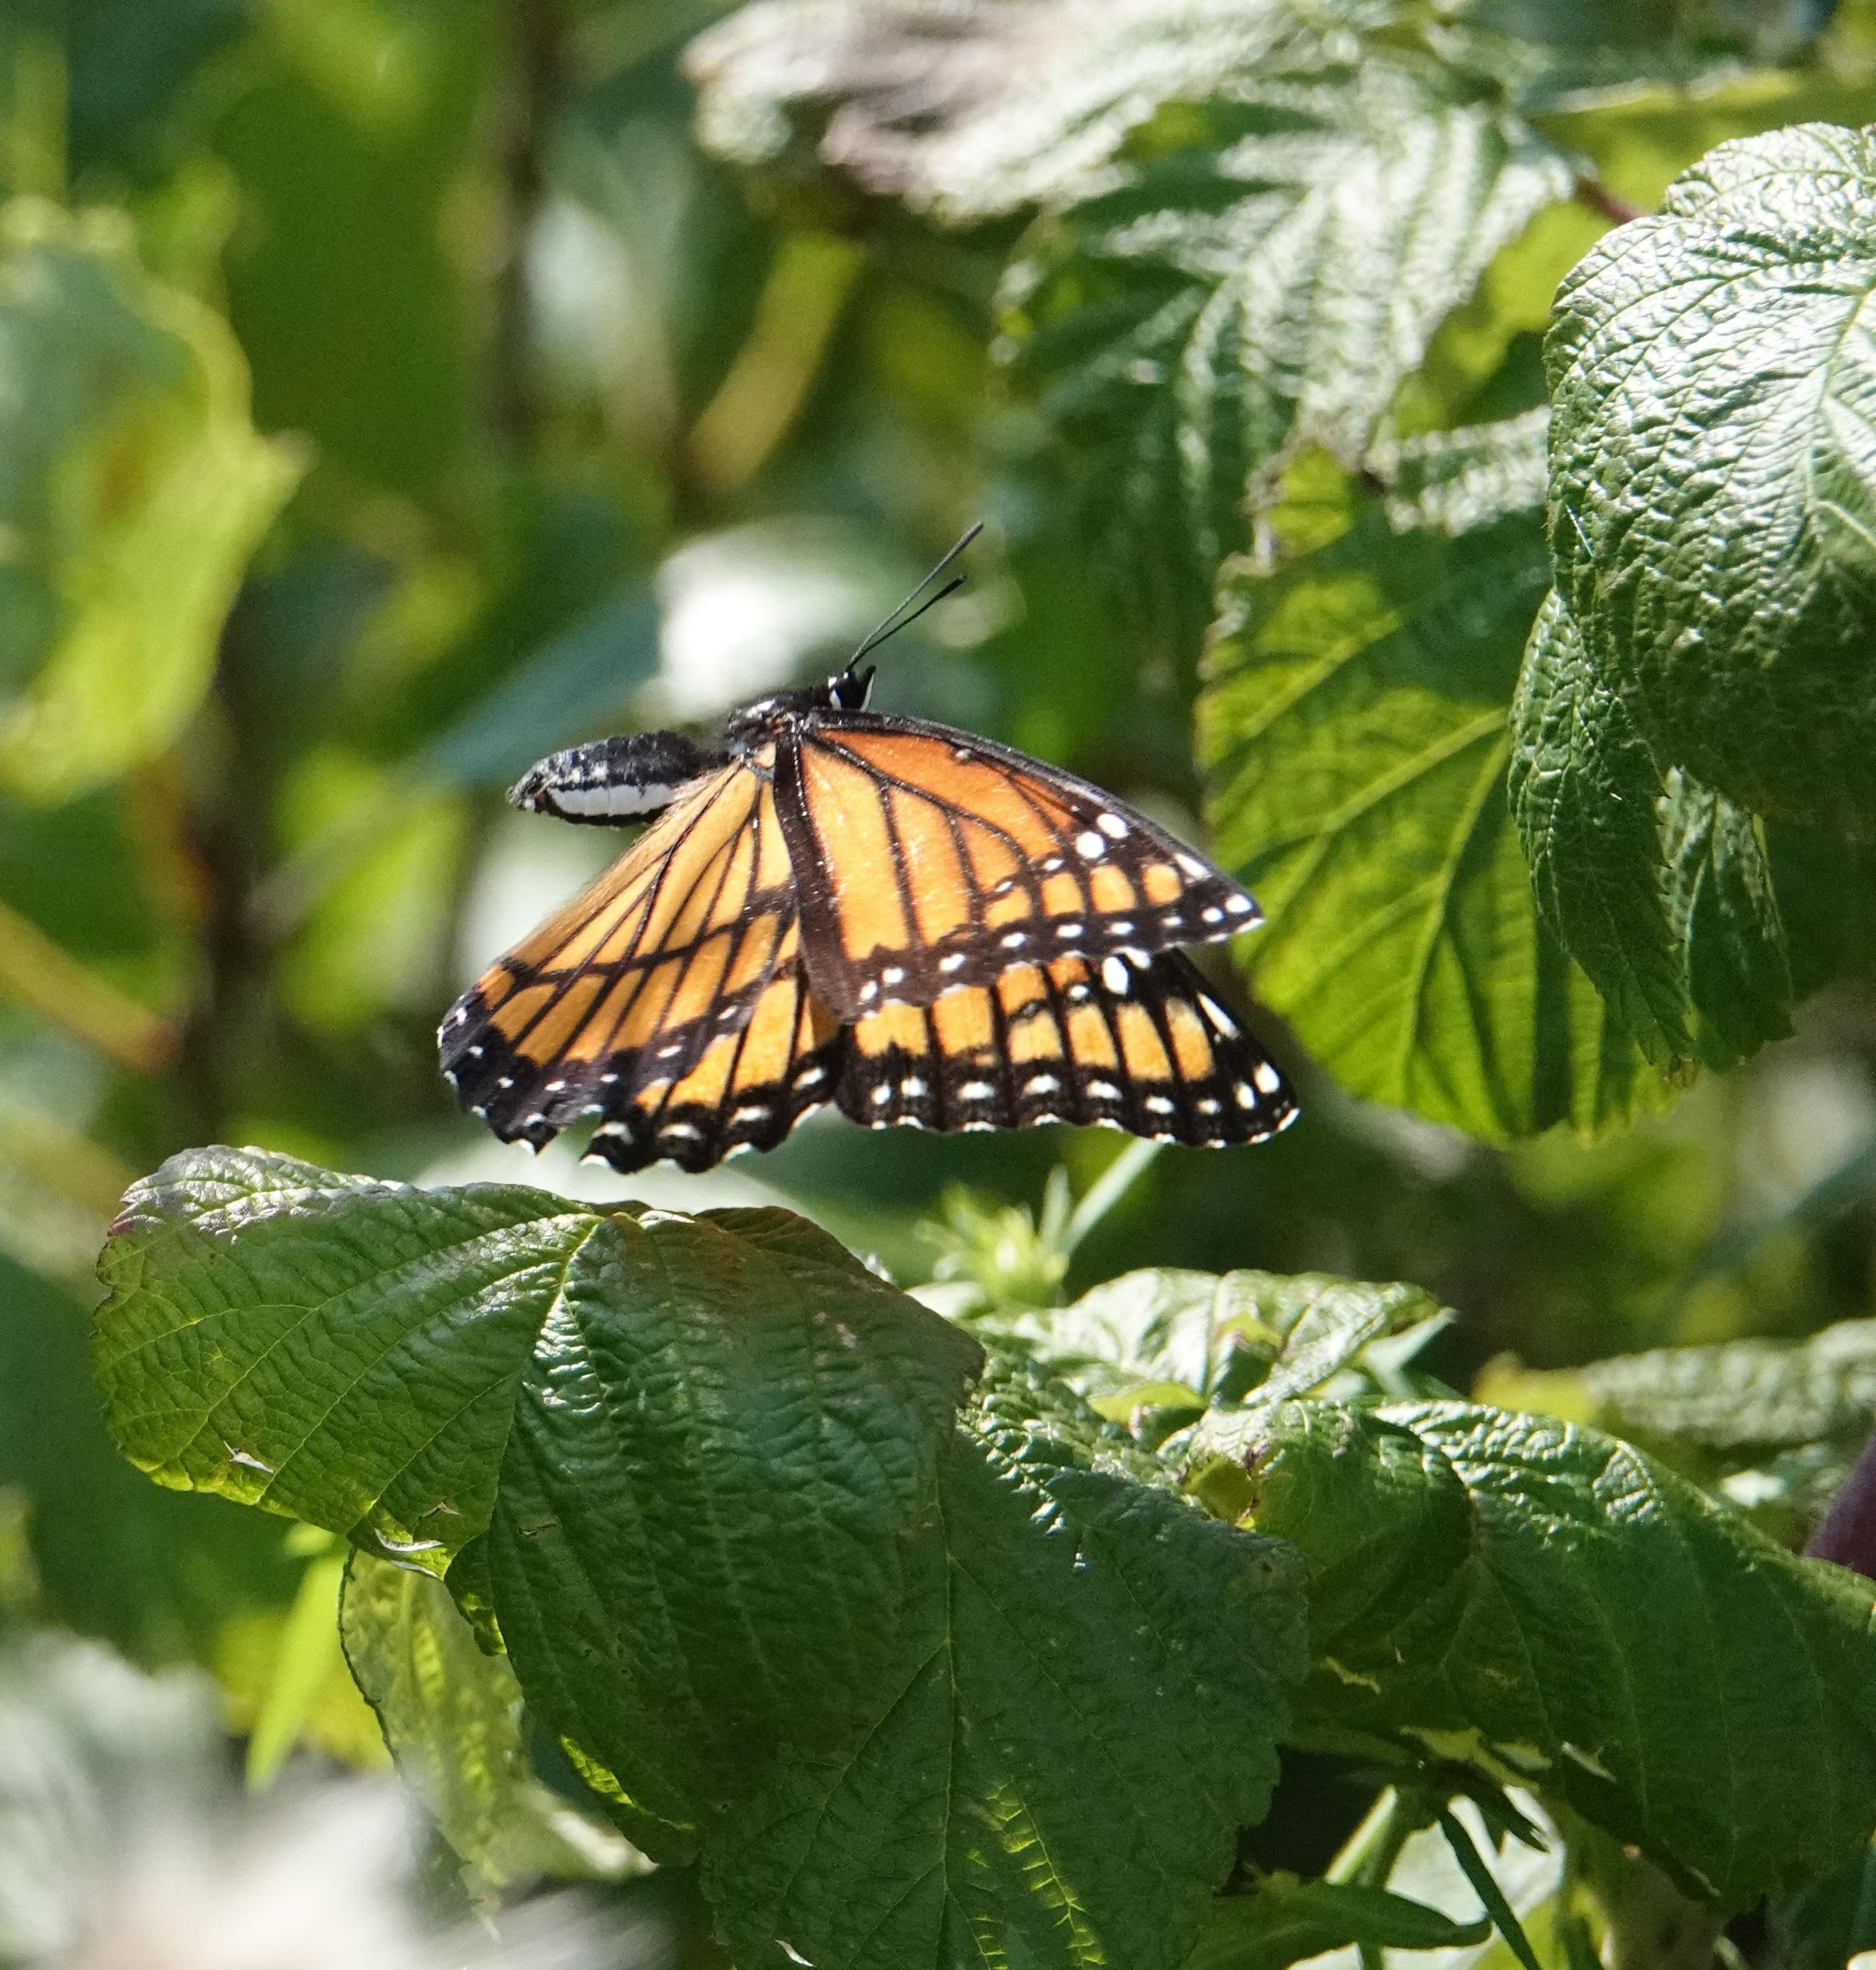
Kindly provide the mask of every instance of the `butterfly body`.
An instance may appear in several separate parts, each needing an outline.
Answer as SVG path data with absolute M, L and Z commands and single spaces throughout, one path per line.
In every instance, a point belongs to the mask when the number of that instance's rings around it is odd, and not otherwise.
M 607 740 L 543 760 L 513 790 L 517 805 L 577 821 L 649 824 L 597 884 L 494 964 L 444 1022 L 442 1060 L 460 1099 L 501 1137 L 541 1145 L 583 1115 L 599 1117 L 590 1149 L 626 1172 L 662 1158 L 699 1170 L 741 1149 L 773 1147 L 809 1110 L 831 1101 L 860 1123 L 956 1130 L 1091 1122 L 1201 1145 L 1257 1140 L 1292 1119 L 1295 1107 L 1275 1068 L 1218 1003 L 1177 945 L 1224 938 L 1258 921 L 1252 899 L 1211 865 L 1100 788 L 971 733 L 864 709 L 871 672 L 850 668 L 815 689 L 775 694 L 733 714 L 712 746 L 667 733 Z

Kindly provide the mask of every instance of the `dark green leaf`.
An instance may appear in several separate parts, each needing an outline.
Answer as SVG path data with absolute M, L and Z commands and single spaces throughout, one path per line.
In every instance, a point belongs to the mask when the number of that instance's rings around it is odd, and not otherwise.
M 1770 875 L 1752 817 L 1676 769 L 1664 777 L 1621 698 L 1592 662 L 1567 606 L 1553 590 L 1534 628 L 1514 704 L 1510 796 L 1543 916 L 1651 1059 L 1665 1068 L 1696 1059 L 1721 1069 L 1788 1030 L 1791 983 Z
M 216 1491 L 343 1532 L 366 1549 L 442 1570 L 462 1603 L 495 1621 L 538 1712 L 650 1813 L 679 1824 L 732 1792 L 775 1743 L 837 1730 L 898 1660 L 907 1530 L 927 1511 L 937 1450 L 980 1353 L 974 1343 L 878 1279 L 821 1233 L 780 1211 L 725 1211 L 693 1218 L 634 1207 L 610 1213 L 513 1185 L 431 1191 L 340 1176 L 258 1152 L 191 1152 L 132 1191 L 103 1265 L 112 1295 L 99 1313 L 94 1360 L 119 1446 L 161 1481 Z
M 1268 1802 L 1288 1683 L 1302 1666 L 1298 1575 L 1288 1549 L 1205 1519 L 1169 1494 L 1089 1465 L 1081 1445 L 1103 1435 L 1099 1421 L 1058 1391 L 1046 1419 L 1034 1419 L 1029 1387 L 995 1379 L 941 1463 L 938 1520 L 917 1549 L 922 1587 L 908 1624 L 907 1676 L 842 1751 L 779 1772 L 730 1823 L 708 1861 L 707 1876 L 740 1962 L 752 1965 L 806 1959 L 822 1970 L 902 1970 L 911 1965 L 987 1962 L 1051 1970 L 1107 1962 L 1136 1970 L 1174 1970 L 1193 1941 L 1234 1856 L 1235 1829 L 1260 1818 Z
M 1679 1479 L 1614 1439 L 1544 1419 L 1459 1404 L 1405 1406 L 1364 1412 L 1314 1403 L 1274 1411 L 1252 1472 L 1257 1524 L 1300 1545 L 1310 1562 L 1313 1676 L 1304 1722 L 1403 1735 L 1415 1746 L 1482 1757 L 1557 1796 L 1619 1839 L 1639 1845 L 1705 1897 L 1737 1908 L 1852 1855 L 1876 1826 L 1876 1639 L 1869 1584 L 1837 1568 L 1798 1559 Z
M 1276 1970 L 1328 1950 L 1354 1945 L 1366 1949 L 1459 1949 L 1479 1943 L 1491 1931 L 1489 1921 L 1463 1923 L 1423 1904 L 1377 1887 L 1278 1873 L 1260 1881 L 1253 1894 L 1221 1900 L 1182 1970 Z
M 613 1877 L 642 1864 L 618 1834 L 556 1794 L 535 1775 L 528 1761 L 522 1699 L 512 1668 L 503 1656 L 484 1653 L 442 1583 L 433 1576 L 354 1552 L 346 1569 L 340 1623 L 346 1660 L 359 1687 L 376 1712 L 399 1770 L 479 1886 L 496 1891 L 544 1875 L 555 1878 Z
M 1540 925 L 1506 798 L 1507 717 L 1520 653 L 1549 580 L 1540 528 L 1533 519 L 1509 518 L 1450 541 L 1426 533 L 1394 534 L 1380 512 L 1336 485 L 1311 523 L 1343 532 L 1267 577 L 1243 563 L 1227 571 L 1199 728 L 1219 857 L 1260 898 L 1268 925 L 1245 942 L 1251 981 L 1315 1057 L 1351 1091 L 1497 1139 L 1536 1132 L 1565 1118 L 1591 1130 L 1654 1098 L 1658 1083 L 1588 982 Z
M 1663 214 L 1618 228 L 1588 254 L 1561 291 L 1546 351 L 1552 396 L 1551 538 L 1561 587 L 1595 668 L 1621 696 L 1660 762 L 1681 766 L 1753 811 L 1865 833 L 1876 811 L 1876 729 L 1865 662 L 1876 595 L 1876 341 L 1866 326 L 1876 255 L 1866 216 L 1876 195 L 1876 135 L 1813 124 L 1722 145 L 1671 188 Z

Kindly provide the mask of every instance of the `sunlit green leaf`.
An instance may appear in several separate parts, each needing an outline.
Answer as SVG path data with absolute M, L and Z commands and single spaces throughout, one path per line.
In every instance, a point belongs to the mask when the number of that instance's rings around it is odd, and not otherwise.
M 208 688 L 221 630 L 245 566 L 298 477 L 301 463 L 292 448 L 258 437 L 249 418 L 247 367 L 226 324 L 200 304 L 147 280 L 135 265 L 126 228 L 108 214 L 74 220 L 47 205 L 20 200 L 0 210 L 0 782 L 36 799 L 60 799 L 112 778 L 174 740 Z
M 1094 1288 L 1073 1305 L 997 1323 L 1104 1413 L 1123 1415 L 1142 1400 L 1172 1401 L 1180 1392 L 1194 1403 L 1279 1400 L 1312 1391 L 1356 1360 L 1370 1341 L 1439 1316 L 1438 1304 L 1420 1288 L 1403 1285 L 1374 1286 L 1315 1275 L 1283 1276 L 1246 1269 L 1218 1276 L 1175 1267 L 1133 1271 Z
M 1256 990 L 1291 1022 L 1305 1047 L 1350 1090 L 1500 1140 L 1568 1119 L 1587 1130 L 1624 1117 L 1657 1085 L 1634 1044 L 1540 923 L 1507 801 L 1507 712 L 1525 638 L 1548 585 L 1547 559 L 1536 519 L 1513 515 L 1450 540 L 1428 532 L 1395 533 L 1377 507 L 1333 485 L 1321 509 L 1303 517 L 1331 537 L 1270 575 L 1247 563 L 1227 571 L 1199 729 L 1217 852 L 1260 899 L 1268 923 L 1244 946 Z
M 734 1790 L 779 1741 L 824 1741 L 896 1667 L 908 1579 L 905 1533 L 926 1511 L 935 1458 L 979 1350 L 800 1221 L 775 1211 L 682 1216 L 631 1208 L 610 1213 L 515 1186 L 430 1191 L 341 1176 L 261 1153 L 207 1149 L 185 1155 L 131 1192 L 103 1266 L 111 1296 L 99 1315 L 94 1363 L 119 1446 L 158 1480 L 265 1504 L 447 1575 L 458 1600 L 495 1624 L 541 1716 L 649 1812 L 681 1825 Z
M 1594 667 L 1618 695 L 1660 764 L 1679 766 L 1754 811 L 1861 831 L 1876 813 L 1876 721 L 1868 687 L 1866 652 L 1876 600 L 1876 336 L 1870 321 L 1876 253 L 1865 219 L 1876 189 L 1876 137 L 1813 124 L 1720 146 L 1670 190 L 1665 212 L 1611 232 L 1564 284 L 1546 350 L 1552 397 L 1551 539 L 1559 584 Z
M 1113 545 L 1169 620 L 1204 613 L 1218 564 L 1250 543 L 1247 502 L 1268 501 L 1278 465 L 1299 447 L 1320 446 L 1352 467 L 1365 456 L 1401 383 L 1417 368 L 1442 320 L 1468 295 L 1496 253 L 1572 184 L 1566 158 L 1522 124 L 1432 68 L 1392 66 L 1380 58 L 1269 77 L 1260 101 L 1208 111 L 1185 148 L 1129 170 L 1119 186 L 1076 206 L 1013 269 L 1006 297 L 1018 374 L 1066 444 L 1092 530 Z

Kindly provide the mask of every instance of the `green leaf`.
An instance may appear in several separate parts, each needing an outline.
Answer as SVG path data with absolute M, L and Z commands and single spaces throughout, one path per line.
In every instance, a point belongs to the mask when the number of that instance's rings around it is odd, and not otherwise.
M 1847 1438 L 1853 1448 L 1876 1421 L 1876 1320 L 1841 1321 L 1796 1344 L 1756 1339 L 1614 1357 L 1572 1371 L 1595 1402 L 1598 1422 L 1618 1433 L 1677 1440 L 1717 1450 L 1794 1448 Z
M 1254 1894 L 1221 1900 L 1182 1970 L 1276 1970 L 1331 1949 L 1348 1946 L 1420 1949 L 1461 1948 L 1478 1944 L 1491 1931 L 1489 1921 L 1463 1923 L 1421 1903 L 1376 1887 L 1319 1879 L 1302 1879 L 1279 1871 L 1260 1881 Z
M 528 1764 L 522 1692 L 506 1657 L 484 1653 L 442 1584 L 431 1575 L 354 1552 L 347 1568 L 340 1608 L 341 1637 L 351 1673 L 377 1714 L 402 1776 L 434 1819 L 479 1890 L 493 1893 L 545 1876 L 557 1879 L 616 1877 L 642 1864 L 625 1839 L 541 1783 Z
M 1657 761 L 1683 767 L 1745 808 L 1860 834 L 1876 816 L 1876 725 L 1865 662 L 1876 598 L 1876 248 L 1867 220 L 1876 191 L 1876 134 L 1813 124 L 1722 145 L 1671 187 L 1663 213 L 1617 229 L 1588 254 L 1561 291 L 1546 353 L 1552 399 L 1551 538 L 1558 578 L 1592 664 L 1621 697 Z
M 226 325 L 200 304 L 146 279 L 136 265 L 125 226 L 109 214 L 74 219 L 49 206 L 21 199 L 0 210 L 0 523 L 10 543 L 0 569 L 0 785 L 37 800 L 58 801 L 109 780 L 171 743 L 197 707 L 212 676 L 220 632 L 245 565 L 298 478 L 301 464 L 291 448 L 258 437 L 249 419 L 246 365 Z
M 1269 74 L 1351 57 L 1361 25 L 1385 22 L 1397 9 L 1393 0 L 1340 0 L 1308 9 L 1289 0 L 1136 0 L 1089 15 L 1058 8 L 1013 11 L 995 0 L 881 9 L 867 0 L 770 0 L 743 8 L 691 44 L 685 65 L 699 92 L 699 140 L 722 157 L 788 176 L 827 168 L 922 213 L 960 224 L 1060 203 L 1098 184 L 1130 135 L 1168 102 L 1238 95 Z M 915 103 L 883 76 L 918 77 Z
M 1543 506 L 1547 479 L 1548 410 L 1541 408 L 1491 423 L 1421 434 L 1377 445 L 1366 463 L 1385 487 L 1387 516 L 1397 533 L 1420 528 L 1454 537 L 1513 514 L 1537 512 Z
M 1656 1078 L 1588 982 L 1540 925 L 1507 801 L 1507 712 L 1521 651 L 1549 579 L 1541 531 L 1534 519 L 1510 517 L 1448 541 L 1426 532 L 1394 533 L 1377 508 L 1336 481 L 1299 519 L 1327 541 L 1267 577 L 1246 562 L 1227 569 L 1198 727 L 1216 852 L 1263 904 L 1267 926 L 1245 942 L 1249 975 L 1260 996 L 1290 1021 L 1303 1045 L 1351 1091 L 1500 1141 L 1566 1120 L 1592 1131 L 1659 1098 Z
M 1801 1559 L 1629 1447 L 1592 1431 L 1461 1403 L 1401 1406 L 1368 1412 L 1314 1403 L 1275 1411 L 1252 1471 L 1257 1525 L 1299 1545 L 1310 1563 L 1312 1677 L 1302 1725 L 1396 1735 L 1443 1754 L 1472 1756 L 1550 1793 L 1620 1839 L 1640 1845 L 1705 1898 L 1737 1908 L 1850 1858 L 1876 1825 L 1876 1643 L 1869 1584 L 1839 1569 Z
M 694 1218 L 635 1207 L 608 1212 L 515 1185 L 430 1191 L 340 1176 L 281 1157 L 216 1149 L 187 1153 L 131 1191 L 102 1266 L 111 1295 L 99 1313 L 93 1362 L 119 1447 L 160 1481 L 214 1491 L 342 1532 L 365 1549 L 443 1572 L 460 1603 L 496 1625 L 539 1713 L 650 1815 L 679 1825 L 737 1790 L 775 1744 L 835 1731 L 898 1661 L 907 1533 L 928 1509 L 937 1449 L 980 1353 L 975 1344 L 878 1279 L 820 1232 L 779 1211 L 723 1211 Z
M 1677 769 L 1663 775 L 1621 697 L 1592 663 L 1566 603 L 1552 590 L 1532 633 L 1512 716 L 1516 738 L 1509 781 L 1512 802 L 1544 919 L 1587 973 L 1650 1058 L 1664 1069 L 1696 1060 L 1721 1070 L 1789 1030 L 1792 986 L 1770 872 L 1751 816 Z
M 1243 1269 L 1220 1276 L 1175 1267 L 1133 1271 L 1094 1288 L 1071 1305 L 997 1324 L 1103 1413 L 1123 1417 L 1150 1390 L 1182 1393 L 1195 1405 L 1218 1401 L 1279 1400 L 1308 1393 L 1357 1360 L 1370 1342 L 1442 1316 L 1436 1302 L 1420 1288 L 1404 1285 L 1374 1286 L 1315 1274 L 1286 1276 Z M 993 1322 L 973 1323 L 980 1334 Z
M 1298 1569 L 1287 1547 L 1208 1520 L 1167 1493 L 1093 1467 L 1083 1447 L 1108 1433 L 1059 1389 L 1037 1417 L 1031 1382 L 993 1377 L 940 1464 L 938 1520 L 917 1549 L 922 1587 L 907 1624 L 907 1675 L 839 1751 L 779 1770 L 731 1823 L 706 1861 L 707 1878 L 739 1963 L 807 1959 L 823 1970 L 887 1970 L 966 1962 L 1045 1970 L 1113 1962 L 1133 1970 L 1174 1970 L 1195 1939 L 1235 1852 L 1235 1832 L 1266 1809 L 1289 1685 L 1304 1666 Z
M 1092 528 L 1175 623 L 1205 613 L 1219 562 L 1250 545 L 1248 508 L 1269 502 L 1279 467 L 1299 448 L 1318 446 L 1351 468 L 1363 461 L 1402 382 L 1417 369 L 1440 323 L 1468 296 L 1494 255 L 1545 206 L 1569 195 L 1573 174 L 1562 153 L 1436 67 L 1393 63 L 1376 54 L 1357 65 L 1325 57 L 1318 68 L 1275 73 L 1259 85 L 1255 102 L 1208 110 L 1189 148 L 1138 166 L 1119 187 L 1076 206 L 1011 273 L 1004 301 L 1018 375 L 1065 444 Z

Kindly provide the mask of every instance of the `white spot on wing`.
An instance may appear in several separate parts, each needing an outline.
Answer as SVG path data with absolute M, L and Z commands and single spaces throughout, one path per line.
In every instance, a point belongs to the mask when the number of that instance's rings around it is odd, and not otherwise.
M 1280 1077 L 1273 1066 L 1267 1062 L 1260 1061 L 1252 1069 L 1252 1078 L 1257 1087 L 1266 1094 L 1274 1094 L 1279 1091 L 1282 1085 Z
M 1117 995 L 1124 994 L 1130 988 L 1132 980 L 1130 970 L 1124 960 L 1117 955 L 1110 955 L 1103 961 L 1101 971 L 1103 982 L 1109 991 Z
M 1106 852 L 1107 843 L 1103 836 L 1092 829 L 1083 832 L 1077 837 L 1075 844 L 1078 853 L 1086 860 L 1097 859 Z

